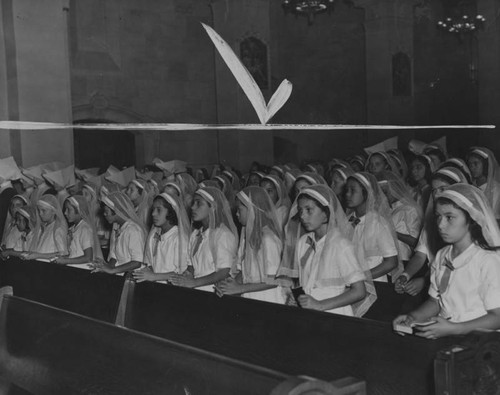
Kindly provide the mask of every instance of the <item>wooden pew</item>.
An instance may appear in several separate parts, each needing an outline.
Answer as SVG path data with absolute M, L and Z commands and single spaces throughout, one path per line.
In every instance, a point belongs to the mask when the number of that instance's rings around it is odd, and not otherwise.
M 71 310 L 101 319 L 100 314 L 109 322 L 117 322 L 115 314 L 121 310 L 120 324 L 147 333 L 293 375 L 305 374 L 327 380 L 348 376 L 357 377 L 367 382 L 369 394 L 413 394 L 432 393 L 435 385 L 433 365 L 436 354 L 441 350 L 461 344 L 463 338 L 451 338 L 429 341 L 411 336 L 401 337 L 393 333 L 390 323 L 345 317 L 231 297 L 218 298 L 213 294 L 152 283 L 135 284 L 129 287 L 132 292 L 127 295 L 122 292 L 122 309 L 117 308 L 121 285 L 128 284 L 123 277 L 91 274 L 78 269 L 34 262 L 10 262 L 6 265 L 0 262 L 0 285 L 13 281 L 24 288 L 22 292 L 14 288 L 14 294 L 25 296 Z M 83 295 L 91 295 L 82 301 L 87 304 L 85 309 L 78 305 Z
M 275 371 L 244 363 L 204 351 L 95 320 L 14 296 L 4 296 L 0 312 L 0 362 L 1 382 L 12 384 L 7 394 L 120 394 L 124 395 L 151 394 L 270 394 L 275 395 L 312 393 L 338 395 L 362 395 L 366 393 L 363 382 L 348 379 L 333 383 L 294 377 Z
M 426 394 L 434 392 L 433 363 L 438 351 L 457 343 L 460 338 L 447 338 L 431 341 L 412 336 L 403 337 L 393 333 L 391 323 L 347 317 L 227 296 L 220 298 L 214 294 L 152 283 L 142 283 L 136 285 L 133 299 L 127 314 L 126 325 L 136 330 L 226 355 L 259 365 L 296 375 L 309 375 L 323 379 L 350 376 L 365 380 L 370 394 Z
M 13 286 L 14 294 L 18 296 L 62 309 L 111 323 L 115 323 L 124 282 L 124 276 L 111 276 L 100 273 L 93 274 L 87 270 L 36 261 L 25 261 L 15 258 L 0 262 L 0 286 Z

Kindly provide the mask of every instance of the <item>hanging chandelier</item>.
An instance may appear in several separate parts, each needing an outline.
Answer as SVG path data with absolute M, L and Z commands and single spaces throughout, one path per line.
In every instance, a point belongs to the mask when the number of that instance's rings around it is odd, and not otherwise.
M 282 0 L 282 6 L 286 14 L 287 13 L 291 13 L 297 15 L 302 15 L 307 16 L 308 20 L 308 25 L 312 25 L 315 15 L 321 13 L 328 12 L 329 14 L 333 10 L 334 4 L 334 0 Z
M 483 27 L 484 23 L 487 20 L 481 15 L 477 15 L 476 17 L 472 18 L 466 15 L 464 15 L 459 18 L 454 19 L 454 18 L 447 17 L 444 21 L 438 21 L 437 24 L 438 28 L 450 33 L 459 35 L 463 35 L 467 33 L 472 33 Z

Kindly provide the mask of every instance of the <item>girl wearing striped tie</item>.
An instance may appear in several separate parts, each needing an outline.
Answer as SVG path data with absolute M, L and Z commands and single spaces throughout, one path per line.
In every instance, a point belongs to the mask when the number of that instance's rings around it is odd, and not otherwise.
M 188 243 L 190 232 L 190 225 L 188 217 L 185 210 L 183 201 L 177 196 L 173 196 L 166 193 L 162 193 L 154 198 L 151 215 L 153 224 L 146 243 L 144 260 L 145 268 L 134 272 L 134 277 L 138 282 L 149 281 L 170 282 L 173 274 L 182 274 L 187 268 L 187 259 Z
M 465 334 L 478 329 L 500 330 L 500 256 L 496 250 L 500 244 L 500 232 L 487 199 L 480 189 L 470 185 L 458 183 L 450 186 L 437 195 L 435 210 L 438 232 L 447 245 L 439 251 L 431 265 L 431 283 L 428 300 L 419 307 L 407 315 L 401 315 L 394 320 L 394 324 L 412 326 L 417 326 L 417 336 L 433 339 L 444 336 Z M 415 323 L 425 322 L 424 327 Z
M 172 275 L 171 282 L 175 285 L 207 291 L 213 291 L 213 284 L 226 278 L 236 261 L 238 243 L 236 227 L 233 221 L 229 204 L 222 191 L 213 187 L 198 188 L 195 194 L 192 209 L 192 219 L 199 228 L 193 231 L 189 240 L 188 255 L 188 268 L 182 275 L 176 274 Z
M 70 196 L 64 202 L 64 214 L 69 225 L 68 234 L 68 243 L 69 255 L 65 256 L 56 257 L 55 263 L 66 265 L 66 264 L 77 265 L 82 268 L 88 269 L 87 264 L 93 262 L 95 258 L 102 258 L 99 241 L 95 227 L 95 220 L 90 212 L 86 198 L 82 196 Z
M 285 300 L 283 289 L 277 285 L 276 273 L 280 262 L 282 247 L 282 230 L 277 218 L 274 205 L 266 191 L 262 188 L 257 186 L 249 186 L 237 194 L 237 218 L 243 227 L 241 234 L 236 265 L 232 269 L 231 277 L 217 284 L 217 290 L 222 294 L 240 294 L 244 297 L 268 302 L 284 304 Z
M 297 302 L 301 307 L 346 315 L 362 316 L 376 299 L 375 292 L 368 267 L 363 269 L 355 254 L 355 250 L 349 239 L 350 226 L 339 202 L 332 190 L 324 185 L 314 185 L 302 189 L 291 209 L 290 218 L 298 215 L 302 226 L 306 232 L 298 241 L 294 258 L 291 262 L 284 262 L 277 273 L 294 278 L 298 277 L 299 283 L 305 293 L 297 297 Z M 289 297 L 287 304 L 295 304 L 294 299 Z

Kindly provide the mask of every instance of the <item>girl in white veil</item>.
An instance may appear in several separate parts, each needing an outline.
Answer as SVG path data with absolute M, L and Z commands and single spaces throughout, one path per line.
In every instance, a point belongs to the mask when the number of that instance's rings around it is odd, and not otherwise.
M 134 276 L 139 282 L 146 281 L 154 281 L 169 282 L 173 274 L 182 274 L 187 268 L 188 243 L 191 230 L 190 223 L 184 206 L 184 202 L 177 196 L 173 196 L 166 193 L 162 193 L 154 198 L 151 214 L 153 224 L 146 242 L 144 262 L 146 267 L 138 271 L 134 271 Z
M 305 294 L 296 297 L 296 301 L 301 307 L 315 309 L 339 314 L 361 316 L 366 312 L 376 299 L 376 295 L 368 266 L 362 267 L 361 262 L 357 259 L 354 247 L 349 239 L 351 227 L 338 200 L 332 190 L 324 185 L 313 185 L 302 189 L 292 207 L 290 213 L 290 218 L 298 216 L 306 233 L 298 241 L 293 260 L 289 261 L 283 261 L 278 273 L 297 279 Z M 290 298 L 288 303 L 294 304 L 294 299 Z
M 388 282 L 387 274 L 394 278 L 404 269 L 398 251 L 397 236 L 392 222 L 389 204 L 374 175 L 366 172 L 359 172 L 348 178 L 346 190 L 346 202 L 348 209 L 349 220 L 353 227 L 353 235 L 352 240 L 357 250 L 358 260 L 368 265 L 375 281 Z
M 265 175 L 260 182 L 260 186 L 266 190 L 275 206 L 277 218 L 281 229 L 283 229 L 288 217 L 289 212 L 291 204 L 284 181 L 277 176 L 273 175 Z
M 447 245 L 439 250 L 431 265 L 431 283 L 428 300 L 410 313 L 396 318 L 393 323 L 398 325 L 417 326 L 417 336 L 433 339 L 450 335 L 462 335 L 478 329 L 500 330 L 500 255 L 497 250 L 500 245 L 500 232 L 487 199 L 481 190 L 471 185 L 458 183 L 450 186 L 437 195 L 435 210 L 436 214 L 436 221 L 439 233 Z M 426 326 L 418 326 L 417 322 L 426 322 Z
M 238 259 L 231 271 L 231 276 L 217 284 L 218 291 L 222 294 L 240 294 L 244 297 L 264 301 L 283 304 L 285 300 L 283 289 L 277 284 L 276 274 L 280 261 L 282 249 L 282 232 L 276 214 L 276 209 L 267 192 L 263 188 L 256 186 L 251 186 L 245 188 L 237 194 L 237 217 L 243 227 L 241 232 L 238 253 Z
M 1 245 L 3 249 L 13 249 L 15 245 L 21 236 L 21 233 L 16 225 L 15 214 L 16 209 L 22 207 L 27 206 L 29 202 L 27 198 L 21 195 L 14 195 L 10 201 L 10 204 L 8 209 L 4 227 L 2 237 Z
M 188 268 L 182 275 L 172 275 L 171 282 L 175 285 L 207 291 L 213 291 L 213 284 L 226 278 L 230 270 L 235 265 L 238 244 L 237 233 L 229 204 L 222 191 L 214 187 L 198 188 L 195 194 L 192 209 L 192 220 L 200 227 L 192 232 L 189 242 L 188 253 Z

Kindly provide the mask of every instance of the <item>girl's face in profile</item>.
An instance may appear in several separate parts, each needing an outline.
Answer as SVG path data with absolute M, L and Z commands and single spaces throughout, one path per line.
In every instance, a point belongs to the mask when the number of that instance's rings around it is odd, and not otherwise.
M 272 202 L 276 204 L 278 200 L 278 194 L 275 186 L 272 182 L 265 180 L 261 182 L 261 187 L 266 190 L 267 193 L 271 199 Z
M 236 216 L 238 220 L 242 226 L 246 226 L 247 225 L 248 213 L 248 208 L 242 203 L 240 199 L 236 199 Z
M 363 194 L 363 188 L 359 182 L 353 179 L 348 179 L 346 185 L 346 189 L 345 193 L 346 203 L 347 207 L 353 209 L 359 206 L 365 202 L 365 198 Z
M 38 211 L 41 221 L 46 224 L 50 223 L 54 220 L 55 216 L 55 215 L 54 211 L 47 207 L 38 206 Z
M 469 235 L 469 227 L 465 213 L 460 209 L 451 204 L 442 204 L 438 203 L 435 210 L 436 220 L 439 234 L 445 243 L 450 244 L 454 244 L 459 242 Z
M 73 205 L 69 204 L 67 200 L 64 204 L 64 215 L 68 223 L 71 224 L 77 223 L 80 219 L 80 216 Z
M 125 193 L 130 199 L 135 206 L 139 203 L 139 200 L 141 196 L 141 194 L 138 187 L 133 183 L 129 183 L 129 184 L 125 192 Z
M 15 222 L 17 227 L 20 232 L 23 232 L 27 230 L 28 228 L 28 221 L 25 217 L 18 213 L 16 213 L 15 216 Z
M 328 222 L 327 216 L 324 210 L 321 209 L 315 201 L 304 196 L 301 196 L 298 201 L 298 212 L 300 220 L 304 229 L 308 232 L 313 232 L 320 228 L 324 224 Z
M 109 207 L 108 206 L 104 206 L 103 211 L 103 215 L 109 224 L 113 224 L 115 221 L 115 214 L 113 210 Z
M 151 211 L 151 215 L 153 224 L 157 227 L 161 227 L 166 224 L 167 220 L 168 210 L 163 204 L 160 200 L 160 198 L 159 198 L 155 200 L 154 200 Z
M 195 195 L 194 200 L 192 207 L 192 219 L 198 222 L 209 219 L 210 207 L 208 203 L 208 202 L 198 195 Z
M 387 166 L 387 163 L 383 157 L 379 155 L 375 154 L 370 157 L 367 169 L 369 173 L 376 174 L 380 173 L 385 170 L 386 170 Z

